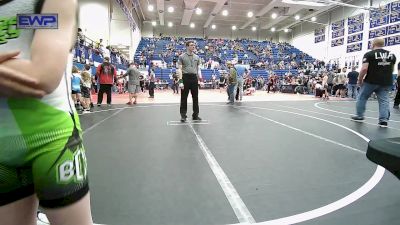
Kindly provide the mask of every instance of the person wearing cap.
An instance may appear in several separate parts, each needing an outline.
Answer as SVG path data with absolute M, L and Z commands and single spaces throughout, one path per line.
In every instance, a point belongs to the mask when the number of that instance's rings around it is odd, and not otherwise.
M 363 58 L 363 63 L 359 75 L 357 84 L 361 87 L 360 90 L 356 105 L 356 115 L 351 117 L 354 121 L 363 121 L 367 101 L 373 92 L 377 95 L 379 107 L 379 121 L 378 125 L 382 127 L 387 127 L 390 114 L 389 91 L 391 90 L 393 83 L 393 79 L 392 75 L 396 58 L 394 54 L 388 51 L 383 49 L 384 45 L 384 39 L 380 38 L 375 38 L 372 43 L 372 50 L 366 53 Z
M 110 63 L 110 58 L 105 56 L 104 61 L 104 62 L 97 67 L 96 75 L 97 77 L 98 82 L 100 86 L 98 96 L 97 106 L 101 106 L 103 98 L 103 94 L 106 93 L 107 95 L 107 103 L 109 107 L 111 104 L 112 97 L 111 96 L 111 92 L 114 81 L 117 75 L 117 72 L 114 66 Z
M 179 78 L 179 87 L 182 89 L 181 94 L 180 110 L 181 118 L 181 122 L 186 122 L 187 114 L 186 116 L 187 110 L 187 98 L 190 90 L 192 96 L 193 104 L 193 110 L 192 119 L 195 121 L 200 121 L 199 112 L 198 93 L 199 87 L 198 83 L 199 77 L 198 70 L 199 72 L 200 58 L 194 52 L 196 46 L 194 41 L 187 41 L 186 44 L 187 51 L 179 56 L 177 65 L 178 65 L 177 71 Z

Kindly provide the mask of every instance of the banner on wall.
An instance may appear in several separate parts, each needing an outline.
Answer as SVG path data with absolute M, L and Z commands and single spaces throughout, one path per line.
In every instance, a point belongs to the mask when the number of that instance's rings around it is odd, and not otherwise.
M 331 41 L 331 47 L 333 47 L 340 46 L 344 44 L 344 38 L 338 38 L 340 39 L 335 39 Z
M 395 24 L 380 28 L 372 30 L 369 31 L 369 39 L 390 35 L 398 33 L 400 33 L 400 23 L 396 23 L 398 24 Z
M 316 36 L 324 35 L 325 33 L 325 28 L 323 27 L 321 28 L 319 28 L 315 29 L 314 34 Z
M 342 29 L 338 30 L 332 31 L 332 38 L 334 38 L 343 37 L 344 35 L 344 29 Z
M 396 23 L 398 24 L 394 24 L 387 27 L 387 34 L 389 35 L 393 34 L 400 33 L 400 23 Z
M 387 34 L 387 27 L 384 27 L 380 28 L 372 30 L 369 31 L 369 39 L 372 39 L 378 37 L 386 36 Z
M 344 19 L 333 23 L 332 22 L 331 29 L 333 31 L 344 29 L 344 22 L 345 20 Z
M 361 24 L 357 24 L 349 25 L 348 28 L 348 34 L 351 34 L 363 31 L 364 25 L 362 22 Z
M 396 1 L 398 2 L 392 2 L 391 5 L 390 22 L 391 23 L 400 22 L 400 1 Z
M 390 46 L 399 45 L 400 43 L 400 35 L 395 35 L 397 36 L 393 36 L 385 38 L 385 46 Z
M 363 13 L 350 17 L 348 17 L 348 34 L 351 34 L 363 31 L 364 25 L 364 14 Z
M 347 43 L 352 43 L 362 41 L 363 37 L 363 33 L 361 33 L 357 34 L 348 36 Z
M 382 8 L 370 10 L 370 28 L 378 27 L 381 26 L 385 25 L 389 23 L 390 14 L 391 4 L 389 3 Z
M 363 50 L 362 49 L 362 42 L 353 44 L 347 46 L 347 53 L 359 51 Z
M 322 36 L 316 36 L 315 39 L 315 43 L 317 43 L 325 41 L 325 35 L 320 35 Z
M 348 26 L 352 26 L 351 25 L 364 23 L 364 14 L 362 13 L 354 16 L 348 17 Z

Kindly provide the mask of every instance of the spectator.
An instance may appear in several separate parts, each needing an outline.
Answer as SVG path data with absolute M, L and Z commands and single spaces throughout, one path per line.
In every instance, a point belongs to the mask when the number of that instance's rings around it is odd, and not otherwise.
M 235 68 L 237 72 L 237 81 L 236 100 L 242 101 L 243 95 L 243 91 L 244 77 L 247 72 L 248 72 L 246 67 L 243 65 L 243 61 L 241 60 L 240 59 L 237 65 L 235 65 Z
M 128 76 L 128 82 L 129 100 L 128 105 L 137 104 L 137 95 L 140 91 L 140 78 L 141 74 L 134 63 L 131 63 L 129 68 L 127 72 L 124 75 L 120 76 L 120 78 Z M 132 102 L 133 97 L 135 100 Z
M 356 68 L 354 67 L 352 67 L 352 71 L 348 73 L 347 79 L 348 77 L 348 97 L 355 99 L 356 99 L 358 94 L 357 81 L 359 74 L 356 70 Z
M 82 80 L 81 75 L 77 67 L 75 66 L 74 65 L 72 69 L 71 86 L 72 94 L 72 98 L 74 102 L 75 106 L 76 109 L 81 110 L 80 104 L 81 102 L 81 86 Z
M 112 93 L 111 92 L 114 81 L 115 77 L 116 79 L 117 72 L 115 68 L 109 61 L 109 57 L 104 57 L 104 62 L 97 67 L 96 75 L 97 77 L 98 83 L 100 87 L 98 95 L 97 106 L 101 106 L 103 98 L 103 94 L 106 93 L 107 95 L 107 106 L 111 106 L 112 97 Z
M 88 71 L 84 71 L 81 73 L 82 81 L 81 91 L 82 95 L 81 102 L 83 109 L 83 113 L 88 113 L 86 112 L 90 111 L 91 103 L 91 97 L 90 93 L 91 85 L 91 75 Z
M 229 100 L 228 104 L 234 104 L 234 100 L 236 92 L 237 78 L 237 72 L 236 68 L 231 64 L 233 63 L 229 61 L 227 62 L 227 66 L 229 69 L 228 86 L 228 96 Z
M 152 67 L 149 71 L 149 98 L 154 98 L 155 81 L 155 74 L 153 69 Z
M 387 127 L 390 115 L 389 102 L 389 91 L 391 90 L 393 83 L 393 79 L 392 74 L 394 65 L 396 61 L 396 58 L 394 54 L 386 50 L 382 49 L 384 45 L 384 39 L 380 38 L 375 38 L 372 43 L 372 50 L 366 53 L 363 58 L 363 64 L 358 79 L 358 83 L 361 87 L 356 106 L 356 115 L 351 118 L 356 121 L 363 121 L 367 100 L 374 91 L 378 97 L 379 111 L 379 121 L 378 125 L 382 127 Z

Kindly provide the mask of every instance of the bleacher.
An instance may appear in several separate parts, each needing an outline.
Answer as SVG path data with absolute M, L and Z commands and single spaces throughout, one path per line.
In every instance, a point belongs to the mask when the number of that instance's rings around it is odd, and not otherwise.
M 202 69 L 201 71 L 202 77 L 203 79 L 208 81 L 211 80 L 213 75 L 215 75 L 217 79 L 220 75 L 220 74 L 219 70 L 213 69 Z
M 170 78 L 170 74 L 174 73 L 177 70 L 173 68 L 166 69 L 156 68 L 154 70 L 155 78 L 157 79 L 168 81 L 166 82 L 170 83 L 173 81 Z
M 180 51 L 184 52 L 186 48 L 182 41 L 191 40 L 196 41 L 198 50 L 203 49 L 205 53 L 197 53 L 206 63 L 210 58 L 224 63 L 227 61 L 236 59 L 251 62 L 267 61 L 274 64 L 277 64 L 283 60 L 286 64 L 292 59 L 286 56 L 291 56 L 294 52 L 296 55 L 295 60 L 298 64 L 300 61 L 313 62 L 315 59 L 288 44 L 281 44 L 268 41 L 262 41 L 238 40 L 234 42 L 244 49 L 241 51 L 229 49 L 220 50 L 211 55 L 207 54 L 205 47 L 213 41 L 200 38 L 187 38 L 176 40 L 174 43 L 171 38 L 167 37 L 160 39 L 142 38 L 134 56 L 135 61 L 137 62 L 142 54 L 146 56 L 147 60 L 160 60 L 165 62 L 169 65 L 173 60 L 175 56 L 175 53 Z M 247 48 L 251 45 L 262 49 L 271 48 L 272 54 L 272 58 L 264 57 L 258 57 Z M 297 75 L 298 73 L 296 69 L 278 69 L 273 71 L 274 73 L 280 76 L 284 75 L 290 72 L 292 74 Z M 267 79 L 268 75 L 267 70 L 252 69 L 251 73 L 253 77 L 261 76 Z M 163 53 L 167 51 L 167 45 L 175 43 L 173 47 L 172 54 L 166 57 L 162 57 Z M 150 43 L 155 43 L 154 53 L 152 56 L 147 54 L 148 47 Z M 226 44 L 232 44 L 232 41 L 228 40 L 219 40 Z M 164 72 L 156 73 L 156 76 L 160 77 L 164 77 Z M 208 75 L 207 70 L 203 70 L 206 75 L 206 78 Z M 245 54 L 247 54 L 247 58 L 244 58 Z M 284 50 L 280 52 L 280 48 Z
M 214 55 L 210 56 L 205 53 L 199 53 L 198 55 L 205 60 L 211 59 L 215 60 L 219 60 L 223 63 L 229 60 L 233 60 L 236 54 L 239 60 L 256 61 L 265 59 L 261 57 L 257 58 L 257 56 L 247 49 L 249 45 L 255 46 L 258 48 L 266 48 L 269 46 L 272 50 L 272 58 L 271 63 L 278 63 L 279 61 L 286 60 L 279 57 L 279 44 L 274 43 L 267 41 L 261 41 L 240 40 L 235 42 L 237 44 L 245 50 L 243 51 L 239 51 L 228 49 L 217 52 L 222 57 L 220 58 Z M 140 57 L 144 49 L 150 49 L 155 53 L 151 56 L 145 54 L 147 60 L 163 60 L 167 63 L 172 62 L 176 51 L 185 51 L 186 47 L 182 42 L 176 42 L 172 56 L 164 58 L 160 57 L 164 51 L 167 51 L 167 45 L 172 43 L 171 38 L 166 37 L 161 39 L 143 38 L 141 39 L 134 57 L 135 62 L 139 62 Z M 92 74 L 95 74 L 96 67 L 95 66 L 103 62 L 103 58 L 92 48 L 93 44 L 88 45 L 76 44 L 75 49 L 75 60 L 74 64 L 80 69 L 83 69 L 84 64 L 88 63 L 92 65 Z M 170 74 L 175 72 L 175 68 L 168 68 L 166 69 L 156 68 L 154 72 L 157 79 L 171 83 Z M 203 79 L 209 81 L 214 74 L 218 79 L 220 75 L 219 69 L 202 69 L 201 71 Z M 267 80 L 269 76 L 269 70 L 265 69 L 253 69 L 250 70 L 251 76 L 255 78 L 260 76 Z M 200 38 L 187 38 L 183 40 L 196 40 L 198 49 L 204 49 L 213 40 L 207 40 Z M 304 54 L 298 49 L 285 43 L 285 49 L 281 54 L 286 55 L 294 53 L 297 55 Z M 290 73 L 294 75 L 298 74 L 298 70 L 278 69 L 272 71 L 279 76 L 281 76 Z M 127 65 L 119 64 L 117 63 L 116 54 L 111 53 L 110 57 L 111 61 L 119 70 L 127 70 Z M 315 60 L 310 56 L 305 54 L 304 60 L 309 61 Z M 222 40 L 225 43 L 233 44 L 227 40 Z M 248 57 L 248 59 L 243 58 L 246 53 Z M 152 46 L 154 43 L 154 49 Z
M 259 76 L 265 78 L 263 79 L 268 79 L 269 75 L 268 71 L 264 70 L 251 70 L 250 73 L 253 78 L 255 78 Z

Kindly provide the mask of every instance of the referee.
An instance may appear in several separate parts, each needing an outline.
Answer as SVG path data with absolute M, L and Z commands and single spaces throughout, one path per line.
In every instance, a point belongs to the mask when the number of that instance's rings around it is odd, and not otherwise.
M 187 114 L 186 116 L 187 110 L 187 98 L 190 90 L 192 96 L 193 102 L 193 110 L 192 119 L 195 121 L 201 121 L 201 118 L 197 115 L 199 115 L 198 92 L 199 89 L 198 84 L 198 68 L 199 70 L 200 59 L 198 55 L 194 54 L 194 51 L 196 47 L 195 43 L 192 41 L 187 41 L 186 44 L 187 51 L 179 56 L 178 63 L 178 70 L 177 70 L 179 78 L 179 87 L 182 89 L 181 94 L 180 110 L 181 118 L 181 122 L 186 122 Z
M 396 60 L 395 54 L 383 49 L 384 45 L 384 40 L 381 38 L 375 38 L 372 43 L 372 51 L 367 52 L 364 56 L 361 70 L 358 79 L 358 84 L 361 88 L 357 99 L 356 108 L 356 115 L 351 118 L 356 121 L 363 121 L 366 108 L 366 104 L 368 99 L 373 92 L 375 92 L 378 98 L 379 110 L 379 121 L 378 125 L 382 127 L 387 127 L 390 114 L 389 92 L 392 88 L 393 82 L 393 78 L 392 74 Z

